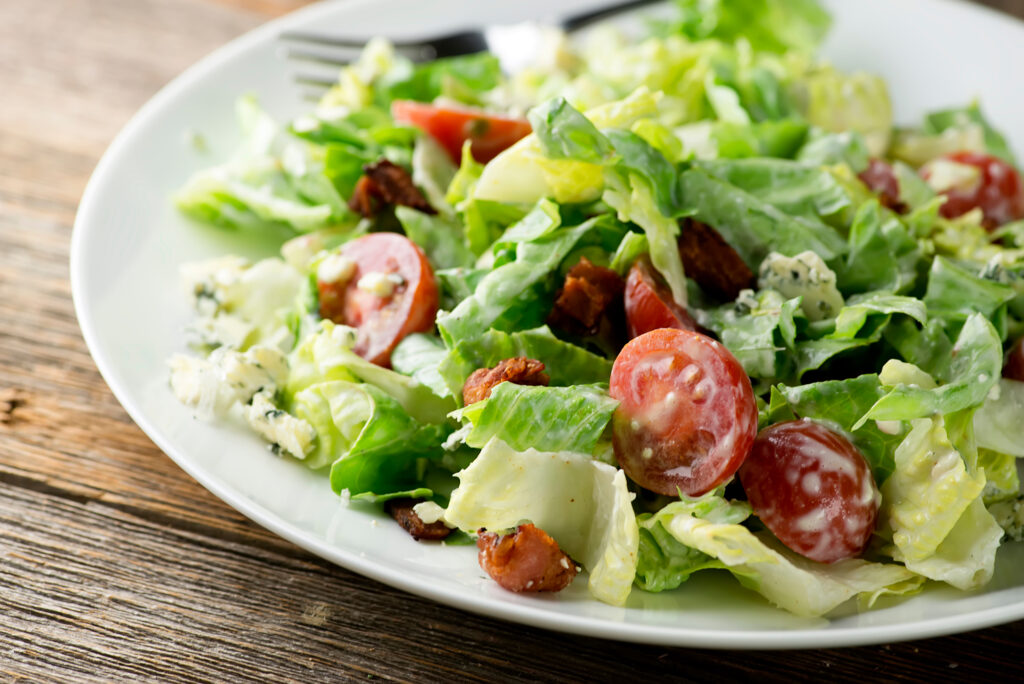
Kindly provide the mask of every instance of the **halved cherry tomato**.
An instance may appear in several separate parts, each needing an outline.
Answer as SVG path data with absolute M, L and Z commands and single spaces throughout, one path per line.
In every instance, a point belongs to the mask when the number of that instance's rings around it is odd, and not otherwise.
M 652 330 L 663 328 L 670 328 L 693 331 L 697 329 L 697 324 L 689 313 L 675 302 L 670 290 L 661 280 L 654 270 L 647 257 L 642 257 L 633 264 L 627 278 L 624 300 L 629 336 L 634 338 Z
M 891 209 L 896 209 L 900 207 L 900 189 L 898 180 L 893 169 L 888 163 L 876 158 L 872 158 L 867 168 L 857 176 L 873 192 L 877 194 L 882 205 Z
M 408 123 L 419 128 L 432 137 L 444 148 L 455 163 L 460 163 L 463 144 L 466 140 L 471 141 L 471 150 L 475 161 L 485 163 L 533 131 L 527 119 L 507 117 L 474 109 L 442 106 L 408 100 L 395 100 L 391 106 L 391 114 L 396 121 Z
M 758 413 L 750 382 L 738 361 L 723 345 L 699 333 L 673 329 L 658 329 L 637 337 L 625 345 L 614 362 L 610 382 L 610 395 L 621 402 L 613 415 L 613 446 L 619 464 L 630 478 L 643 487 L 665 495 L 701 495 L 726 482 L 736 471 L 747 456 L 757 432 Z
M 829 563 L 859 555 L 865 548 L 874 530 L 881 497 L 865 459 L 853 444 L 843 436 L 809 420 L 796 420 L 774 425 L 760 432 L 748 458 L 739 471 L 739 477 L 755 513 L 783 544 L 806 557 L 819 562 Z
M 984 226 L 990 230 L 1007 223 L 1024 218 L 1024 185 L 1017 170 L 1005 161 L 991 155 L 968 151 L 963 151 L 944 156 L 942 160 L 976 167 L 980 172 L 979 182 L 965 188 L 952 188 L 944 192 L 947 198 L 940 211 L 945 218 L 954 218 L 960 216 L 975 208 L 980 208 L 984 215 Z M 931 162 L 921 169 L 921 174 L 926 180 L 931 175 Z
M 326 282 L 318 276 L 317 284 L 320 297 L 320 317 L 357 328 L 356 353 L 374 363 L 386 367 L 390 367 L 390 355 L 395 346 L 406 336 L 414 332 L 424 332 L 431 329 L 438 309 L 438 290 L 432 270 L 422 250 L 406 237 L 395 233 L 376 233 L 361 237 L 344 245 L 338 254 L 355 265 L 343 278 Z M 360 288 L 360 281 L 367 275 L 376 280 L 387 278 L 391 281 L 383 290 L 372 291 L 364 280 L 364 287 Z

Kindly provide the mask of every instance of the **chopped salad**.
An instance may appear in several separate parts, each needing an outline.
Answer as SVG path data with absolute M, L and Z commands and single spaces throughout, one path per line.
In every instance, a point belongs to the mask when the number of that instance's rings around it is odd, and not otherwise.
M 194 352 L 170 359 L 170 386 L 181 401 L 208 417 L 244 421 L 282 457 L 325 474 L 325 484 L 355 505 L 383 506 L 419 543 L 476 541 L 481 568 L 509 591 L 559 591 L 583 572 L 593 597 L 621 606 L 633 591 L 680 591 L 695 571 L 727 572 L 778 607 L 801 616 L 823 616 L 853 598 L 865 609 L 882 595 L 909 595 L 931 580 L 969 591 L 990 581 L 999 545 L 1024 536 L 1024 512 L 1016 459 L 1024 456 L 1024 191 L 1012 149 L 976 103 L 929 114 L 913 125 L 894 126 L 886 83 L 875 74 L 841 72 L 813 55 L 830 21 L 814 0 L 677 1 L 672 18 L 651 23 L 641 39 L 604 26 L 575 43 L 553 29 L 531 65 L 509 75 L 486 53 L 416 64 L 401 57 L 385 39 L 373 39 L 312 112 L 282 125 L 246 96 L 237 107 L 246 142 L 234 158 L 189 178 L 174 200 L 188 217 L 236 231 L 240 242 L 258 232 L 285 237 L 279 256 L 252 262 L 231 255 L 182 267 L 197 314 L 187 331 Z

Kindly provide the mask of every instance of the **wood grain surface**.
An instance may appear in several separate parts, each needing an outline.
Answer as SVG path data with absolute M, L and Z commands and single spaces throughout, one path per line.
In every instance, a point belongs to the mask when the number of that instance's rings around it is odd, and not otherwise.
M 1017 671 L 1024 621 L 954 637 L 868 648 L 737 653 L 642 646 L 558 634 L 482 618 L 405 594 L 322 561 L 248 521 L 207 492 L 165 457 L 125 414 L 100 377 L 84 345 L 72 309 L 68 279 L 68 246 L 75 209 L 90 173 L 108 143 L 138 107 L 172 77 L 212 49 L 271 18 L 307 3 L 301 0 L 3 0 L 0 11 L 0 681 L 324 681 L 382 679 L 405 681 L 758 680 L 789 681 L 795 679 L 1002 680 Z M 1024 0 L 988 3 L 1024 17 Z

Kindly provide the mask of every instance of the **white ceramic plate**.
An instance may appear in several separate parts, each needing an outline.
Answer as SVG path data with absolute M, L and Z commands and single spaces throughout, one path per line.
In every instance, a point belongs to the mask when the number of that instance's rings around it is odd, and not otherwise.
M 174 212 L 168 196 L 194 171 L 226 157 L 238 142 L 232 104 L 240 93 L 255 92 L 272 113 L 283 118 L 304 110 L 274 40 L 280 30 L 302 27 L 351 35 L 419 35 L 457 23 L 504 22 L 545 16 L 550 0 L 489 3 L 452 0 L 353 0 L 319 4 L 267 25 L 222 48 L 180 76 L 143 107 L 112 144 L 95 171 L 80 206 L 72 238 L 71 271 L 74 302 L 87 343 L 104 378 L 133 419 L 184 470 L 233 507 L 283 537 L 335 563 L 398 588 L 471 611 L 523 623 L 580 634 L 658 644 L 730 648 L 805 648 L 878 643 L 965 631 L 1024 617 L 1024 547 L 1012 544 L 1001 550 L 996 576 L 985 591 L 966 594 L 936 586 L 912 599 L 830 621 L 800 619 L 775 609 L 723 573 L 699 573 L 678 591 L 657 595 L 634 590 L 626 608 L 609 607 L 587 597 L 584 581 L 555 597 L 519 596 L 502 591 L 478 569 L 473 548 L 418 544 L 395 525 L 367 511 L 342 506 L 326 481 L 295 463 L 274 457 L 257 438 L 236 428 L 199 422 L 170 395 L 165 360 L 182 346 L 182 330 L 189 317 L 186 299 L 177 284 L 179 263 L 235 251 L 258 257 L 270 251 L 268 245 L 240 244 L 234 234 L 190 225 Z M 858 2 L 829 2 L 836 19 L 825 53 L 844 69 L 864 68 L 888 78 L 899 121 L 914 121 L 927 109 L 964 103 L 978 95 L 992 119 L 1008 132 L 1017 150 L 1024 152 L 1024 84 L 1015 65 L 1024 64 L 1024 26 L 994 13 L 946 0 L 862 0 Z M 191 131 L 201 131 L 211 148 L 200 155 L 185 141 Z M 593 3 L 587 0 L 562 0 L 566 11 Z

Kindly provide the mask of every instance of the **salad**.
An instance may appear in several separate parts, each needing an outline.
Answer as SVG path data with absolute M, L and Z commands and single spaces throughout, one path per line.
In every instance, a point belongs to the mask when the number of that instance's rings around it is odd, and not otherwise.
M 382 39 L 372 41 L 310 114 L 279 124 L 247 96 L 237 106 L 245 143 L 232 159 L 189 178 L 174 199 L 186 216 L 236 232 L 240 242 L 261 233 L 281 239 L 280 256 L 253 262 L 232 255 L 181 267 L 196 314 L 187 331 L 193 352 L 170 358 L 170 386 L 179 400 L 212 419 L 241 421 L 266 440 L 275 454 L 317 471 L 350 506 L 381 506 L 420 543 L 477 543 L 481 568 L 510 592 L 557 591 L 583 578 L 595 599 L 622 606 L 632 591 L 682 591 L 695 571 L 724 571 L 783 610 L 822 617 L 853 598 L 866 610 L 882 595 L 910 595 L 931 581 L 970 591 L 990 581 L 999 545 L 1024 537 L 1024 507 L 1016 461 L 1024 452 L 1024 192 L 1012 150 L 976 103 L 931 113 L 915 125 L 894 126 L 886 84 L 876 75 L 842 72 L 813 56 L 830 23 L 814 0 L 677 1 L 671 18 L 650 24 L 640 39 L 604 26 L 577 43 L 552 29 L 532 65 L 508 75 L 489 53 L 411 64 Z

